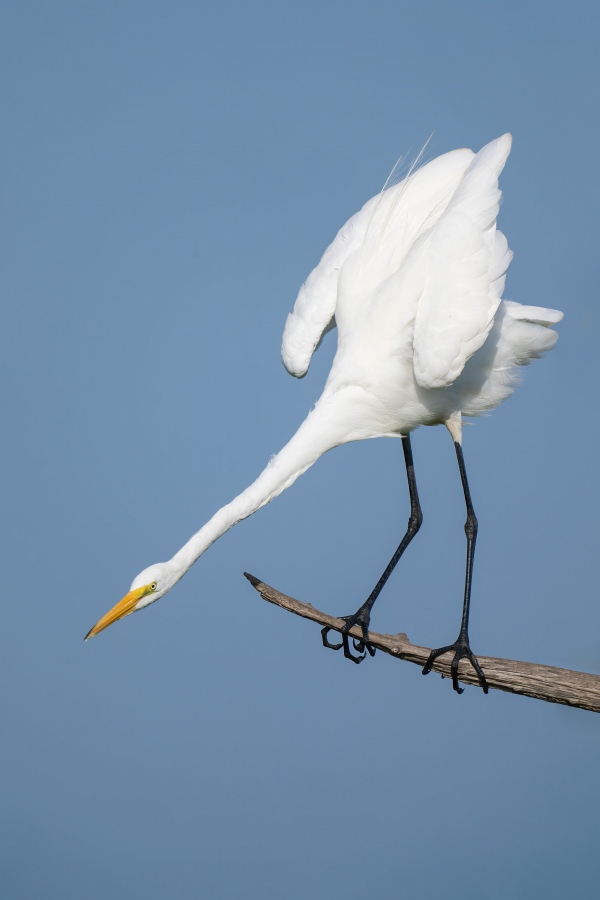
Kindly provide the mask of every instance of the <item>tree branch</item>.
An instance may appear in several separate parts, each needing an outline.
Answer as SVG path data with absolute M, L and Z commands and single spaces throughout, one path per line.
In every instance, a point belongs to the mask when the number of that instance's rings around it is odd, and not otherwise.
M 523 695 L 542 700 L 600 712 L 600 676 L 532 663 L 478 656 L 478 660 L 484 671 L 490 688 Z M 339 632 L 345 624 L 343 620 L 324 613 L 307 604 L 285 595 L 251 575 L 244 573 L 246 577 L 264 599 L 293 613 Z M 403 632 L 396 635 L 382 634 L 369 631 L 369 642 L 376 648 L 396 658 L 424 666 L 430 653 L 430 649 L 412 644 Z M 477 676 L 467 661 L 460 660 L 458 680 L 466 684 L 478 684 Z M 450 678 L 451 653 L 447 653 L 433 663 L 433 670 Z M 358 639 L 362 637 L 360 629 L 355 626 L 350 630 L 349 635 Z

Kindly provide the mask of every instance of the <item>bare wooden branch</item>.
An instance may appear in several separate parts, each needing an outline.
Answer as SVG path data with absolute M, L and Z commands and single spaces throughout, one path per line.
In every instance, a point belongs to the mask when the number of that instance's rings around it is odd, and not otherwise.
M 532 663 L 478 656 L 478 660 L 484 671 L 490 688 L 523 695 L 537 699 L 576 707 L 600 713 L 600 676 Z M 244 573 L 250 582 L 265 600 L 293 613 L 339 632 L 345 624 L 343 620 L 329 615 L 282 593 L 251 575 Z M 424 666 L 430 653 L 430 649 L 412 644 L 403 632 L 396 635 L 382 634 L 369 631 L 369 642 L 376 648 L 396 658 Z M 467 661 L 460 660 L 458 679 L 466 684 L 478 684 L 477 676 Z M 451 652 L 434 661 L 433 670 L 450 678 Z M 355 626 L 348 632 L 351 636 L 361 639 L 361 630 Z

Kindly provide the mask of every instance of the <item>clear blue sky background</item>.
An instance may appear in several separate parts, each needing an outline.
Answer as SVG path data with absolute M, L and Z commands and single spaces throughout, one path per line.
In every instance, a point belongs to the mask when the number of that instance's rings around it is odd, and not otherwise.
M 364 897 L 588 898 L 597 896 L 600 717 L 471 687 L 459 699 L 445 681 L 379 655 L 358 668 L 322 648 L 318 628 L 262 603 L 241 575 L 244 570 L 335 614 L 353 611 L 373 586 L 403 531 L 409 510 L 400 443 L 382 440 L 347 446 L 330 453 L 275 502 L 221 539 L 167 598 L 84 645 L 81 638 L 146 565 L 169 557 L 215 510 L 245 487 L 295 430 L 320 392 L 336 343 L 330 334 L 301 383 L 287 376 L 279 360 L 280 333 L 299 286 L 343 221 L 380 188 L 398 155 L 417 151 L 432 131 L 431 156 L 462 145 L 476 148 L 509 129 L 515 145 L 502 179 L 501 224 L 515 253 L 506 296 L 565 310 L 558 349 L 528 370 L 521 390 L 497 412 L 466 430 L 465 451 L 479 523 L 471 638 L 476 652 L 600 672 L 600 607 L 597 581 L 599 497 L 597 401 L 599 142 L 599 18 L 597 3 L 471 2 L 21 2 L 0 8 L 1 155 L 3 548 L 0 674 L 0 856 L 2 895 L 13 900 L 260 898 L 264 900 L 357 900 Z M 443 429 L 424 429 L 413 443 L 426 524 L 376 607 L 373 625 L 434 647 L 454 639 L 460 615 L 464 561 L 464 507 L 451 443 Z

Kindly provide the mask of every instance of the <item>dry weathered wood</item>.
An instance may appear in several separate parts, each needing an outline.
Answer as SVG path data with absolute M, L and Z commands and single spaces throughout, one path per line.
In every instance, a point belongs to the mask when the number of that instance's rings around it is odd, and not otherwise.
M 600 713 L 600 676 L 554 667 L 505 659 L 477 656 L 490 688 L 520 694 L 537 699 L 576 707 Z M 343 620 L 329 615 L 282 593 L 245 572 L 246 577 L 264 599 L 289 611 L 339 632 L 345 624 Z M 396 635 L 382 634 L 369 631 L 369 640 L 372 646 L 398 659 L 403 659 L 421 666 L 425 665 L 431 649 L 412 644 L 403 632 Z M 478 684 L 478 678 L 468 662 L 460 660 L 458 679 L 465 684 Z M 434 661 L 433 670 L 450 678 L 452 654 L 448 653 Z M 362 631 L 355 625 L 348 634 L 360 639 Z

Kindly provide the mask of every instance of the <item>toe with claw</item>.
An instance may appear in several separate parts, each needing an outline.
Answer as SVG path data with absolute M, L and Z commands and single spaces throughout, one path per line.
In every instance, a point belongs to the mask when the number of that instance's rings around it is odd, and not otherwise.
M 322 629 L 321 633 L 324 646 L 330 649 L 337 650 L 343 648 L 345 657 L 357 664 L 364 660 L 368 652 L 370 656 L 374 656 L 376 651 L 369 642 L 369 638 L 368 629 L 370 621 L 370 610 L 361 607 L 354 615 L 340 617 L 346 623 L 341 631 L 342 642 L 335 644 L 329 642 L 327 635 L 331 629 L 327 626 Z M 350 648 L 349 639 L 349 631 L 355 625 L 359 625 L 363 635 L 362 639 L 352 638 L 353 646 L 358 655 L 355 655 Z
M 431 672 L 434 661 L 440 656 L 448 652 L 454 651 L 454 656 L 451 665 L 451 673 L 453 688 L 457 693 L 461 694 L 464 689 L 459 687 L 458 678 L 458 667 L 460 660 L 464 658 L 469 660 L 479 679 L 480 684 L 485 694 L 488 694 L 488 685 L 482 669 L 477 659 L 471 651 L 468 636 L 465 634 L 460 634 L 458 639 L 453 644 L 431 651 L 427 662 L 422 671 L 425 675 Z

